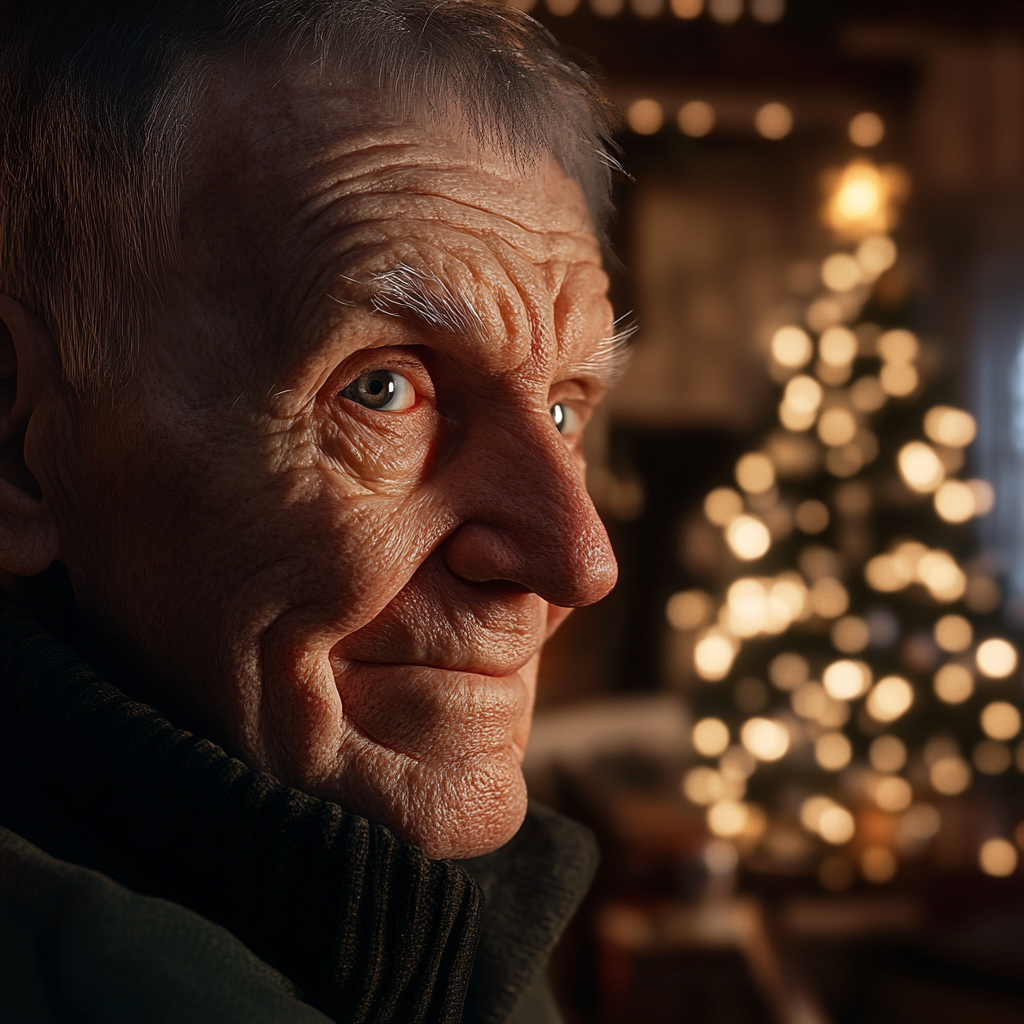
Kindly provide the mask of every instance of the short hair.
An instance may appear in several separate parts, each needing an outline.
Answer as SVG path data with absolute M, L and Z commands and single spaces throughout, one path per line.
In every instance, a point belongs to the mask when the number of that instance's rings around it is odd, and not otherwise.
M 545 28 L 520 10 L 485 0 L 9 0 L 0 7 L 0 289 L 34 311 L 55 335 L 66 383 L 81 396 L 130 381 L 138 362 L 140 344 L 168 277 L 179 261 L 178 209 L 183 148 L 213 69 L 226 60 L 242 60 L 247 68 L 312 54 L 322 69 L 373 87 L 385 109 L 403 116 L 446 117 L 457 111 L 470 134 L 524 168 L 549 153 L 584 190 L 598 232 L 609 216 L 616 116 L 591 77 L 570 61 Z

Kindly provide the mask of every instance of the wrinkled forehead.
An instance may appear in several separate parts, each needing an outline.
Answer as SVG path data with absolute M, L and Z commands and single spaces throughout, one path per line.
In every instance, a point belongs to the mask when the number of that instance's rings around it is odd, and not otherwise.
M 338 263 L 346 254 L 367 256 L 374 245 L 409 246 L 417 234 L 433 234 L 438 245 L 457 244 L 453 232 L 495 247 L 507 246 L 535 264 L 600 264 L 599 249 L 583 192 L 547 155 L 528 159 L 497 145 L 478 145 L 465 129 L 454 107 L 441 115 L 404 119 L 384 110 L 372 91 L 300 70 L 281 78 L 252 80 L 226 70 L 212 84 L 187 153 L 181 230 L 191 253 L 218 262 L 228 252 L 233 265 L 263 287 L 269 274 L 297 300 L 304 289 L 294 275 L 316 276 L 318 261 Z

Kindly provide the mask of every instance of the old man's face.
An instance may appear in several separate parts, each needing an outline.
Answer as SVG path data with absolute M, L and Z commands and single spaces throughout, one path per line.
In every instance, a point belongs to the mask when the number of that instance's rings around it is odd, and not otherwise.
M 598 249 L 580 190 L 551 160 L 520 170 L 497 152 L 467 144 L 462 130 L 406 124 L 360 126 L 358 96 L 312 84 L 247 90 L 225 81 L 215 89 L 187 162 L 182 214 L 187 256 L 174 293 L 159 310 L 139 382 L 124 407 L 80 411 L 61 448 L 28 451 L 44 491 L 58 495 L 61 548 L 80 602 L 151 686 L 158 706 L 175 706 L 251 764 L 386 825 L 435 856 L 469 856 L 500 845 L 516 830 L 526 808 L 519 762 L 528 736 L 540 647 L 568 610 L 601 599 L 615 583 L 615 561 L 585 488 L 581 430 L 607 383 L 606 344 L 613 326 Z

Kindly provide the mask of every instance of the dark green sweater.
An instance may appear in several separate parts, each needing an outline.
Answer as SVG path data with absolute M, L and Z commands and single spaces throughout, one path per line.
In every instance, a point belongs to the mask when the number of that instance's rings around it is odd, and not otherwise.
M 596 858 L 592 840 L 582 827 L 535 806 L 508 846 L 470 862 L 433 861 L 383 828 L 245 767 L 214 744 L 174 727 L 151 708 L 131 700 L 17 604 L 0 606 L 0 827 L 0 883 L 0 1019 L 7 1021 L 172 1022 L 309 1022 L 325 1020 L 432 1024 L 460 1020 L 483 1024 L 506 1022 L 531 999 L 551 949 L 589 884 Z

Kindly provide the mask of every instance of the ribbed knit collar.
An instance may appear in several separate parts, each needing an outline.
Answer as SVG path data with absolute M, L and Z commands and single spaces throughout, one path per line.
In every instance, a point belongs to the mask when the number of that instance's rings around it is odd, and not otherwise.
M 253 951 L 292 980 L 309 1000 L 340 1022 L 458 1022 L 472 969 L 483 906 L 482 890 L 463 869 L 449 862 L 429 860 L 417 849 L 335 805 L 288 788 L 269 775 L 251 770 L 210 742 L 178 729 L 148 706 L 132 701 L 16 604 L 0 605 L 0 822 L 56 857 L 100 870 L 130 888 L 176 901 L 227 927 Z M 551 945 L 564 920 L 545 926 L 527 943 L 531 963 Z M 518 993 L 501 978 L 506 1016 Z M 564 902 L 570 913 L 579 893 Z

